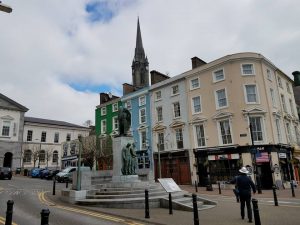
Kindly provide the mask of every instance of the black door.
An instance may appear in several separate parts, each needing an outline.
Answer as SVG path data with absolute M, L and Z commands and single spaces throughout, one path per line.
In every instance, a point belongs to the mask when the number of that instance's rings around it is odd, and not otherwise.
M 12 163 L 12 158 L 13 154 L 9 152 L 7 152 L 6 154 L 5 152 L 4 158 L 3 167 L 10 167 L 11 169 Z
M 271 170 L 270 165 L 269 163 L 264 163 L 257 165 L 258 174 L 260 175 L 261 188 L 264 189 L 272 189 L 273 183 L 272 174 Z

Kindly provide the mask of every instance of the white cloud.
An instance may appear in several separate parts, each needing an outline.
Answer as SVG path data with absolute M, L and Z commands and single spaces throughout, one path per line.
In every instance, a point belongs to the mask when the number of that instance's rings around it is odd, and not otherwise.
M 85 5 L 89 0 L 46 0 L 42 1 L 34 0 L 20 1 L 14 0 L 2 2 L 11 6 L 13 10 L 12 14 L 0 13 L 0 74 L 1 78 L 0 89 L 2 93 L 24 105 L 30 109 L 27 115 L 71 122 L 81 124 L 88 119 L 94 120 L 94 107 L 100 103 L 98 93 L 84 93 L 73 90 L 66 83 L 84 82 L 99 85 L 103 84 L 111 86 L 113 91 L 120 91 L 124 82 L 131 83 L 131 63 L 133 58 L 135 43 L 137 17 L 139 15 L 144 47 L 149 60 L 151 70 L 155 69 L 161 72 L 168 72 L 172 76 L 179 74 L 191 68 L 190 58 L 196 56 L 208 62 L 228 54 L 246 51 L 259 52 L 269 59 L 289 76 L 293 70 L 299 70 L 300 47 L 298 43 L 300 39 L 299 25 L 300 17 L 300 8 L 297 0 L 288 0 L 284 1 L 276 0 L 245 0 L 241 1 L 229 0 L 190 0 L 186 1 L 178 0 L 127 1 L 127 3 L 112 5 L 115 15 L 109 22 L 99 22 L 91 24 L 88 20 Z

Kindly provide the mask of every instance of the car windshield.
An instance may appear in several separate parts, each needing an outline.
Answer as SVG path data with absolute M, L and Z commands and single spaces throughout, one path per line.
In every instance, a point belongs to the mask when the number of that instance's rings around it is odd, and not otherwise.
M 73 168 L 69 167 L 67 169 L 66 167 L 63 171 L 62 169 L 62 172 L 67 173 Z

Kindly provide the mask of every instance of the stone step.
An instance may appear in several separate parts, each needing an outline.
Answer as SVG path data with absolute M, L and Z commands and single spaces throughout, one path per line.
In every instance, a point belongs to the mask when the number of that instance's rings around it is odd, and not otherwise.
M 132 189 L 130 190 L 100 190 L 95 193 L 97 195 L 121 195 L 136 194 L 140 194 L 144 195 L 145 194 L 145 190 L 140 189 L 136 190 L 137 189 Z M 164 190 L 160 189 L 150 189 L 149 192 L 149 196 L 152 193 L 161 192 L 165 192 Z
M 94 195 L 90 195 L 92 194 L 87 195 L 86 199 L 103 199 L 126 198 L 131 198 L 140 197 L 142 198 L 146 195 L 143 193 L 139 193 L 121 194 L 120 193 L 114 194 L 101 194 L 97 193 Z M 153 192 L 149 193 L 149 197 L 158 196 L 165 196 L 167 195 L 165 191 L 155 191 L 157 192 Z

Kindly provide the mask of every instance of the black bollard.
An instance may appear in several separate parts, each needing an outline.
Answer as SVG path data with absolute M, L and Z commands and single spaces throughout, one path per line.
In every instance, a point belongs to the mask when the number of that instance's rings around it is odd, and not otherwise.
M 7 207 L 6 216 L 5 225 L 12 225 L 12 219 L 13 211 L 13 207 L 14 201 L 12 200 L 8 200 L 7 203 Z
M 53 193 L 51 194 L 55 195 L 55 190 L 56 186 L 55 188 L 56 184 L 56 180 L 54 178 L 53 183 Z
M 274 184 L 272 188 L 273 189 L 274 203 L 275 206 L 278 206 L 278 203 L 276 191 L 276 187 Z
M 150 218 L 149 211 L 149 193 L 147 189 L 145 189 L 145 218 Z
M 169 213 L 170 215 L 173 214 L 172 205 L 172 196 L 170 191 L 169 196 Z
M 218 182 L 219 194 L 221 194 L 221 186 L 220 181 Z
M 293 181 L 291 181 L 290 184 L 291 184 L 292 196 L 293 197 L 295 197 L 295 194 Z
M 68 188 L 68 179 L 66 182 L 66 188 Z
M 252 199 L 253 208 L 253 212 L 254 216 L 255 225 L 261 225 L 260 216 L 259 214 L 258 203 L 257 199 Z
M 198 211 L 197 200 L 197 196 L 196 194 L 192 194 L 193 207 L 194 219 L 194 225 L 199 225 L 199 220 Z
M 42 209 L 41 214 L 41 225 L 49 225 L 49 216 L 50 212 L 49 209 Z
M 198 190 L 197 181 L 194 182 L 195 186 L 195 191 L 198 192 Z

